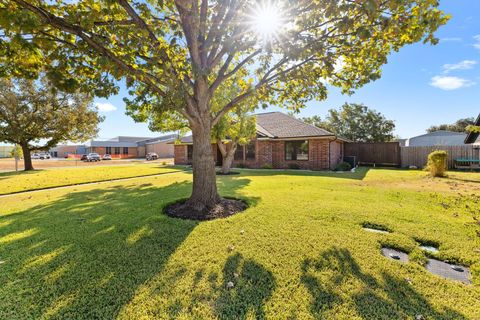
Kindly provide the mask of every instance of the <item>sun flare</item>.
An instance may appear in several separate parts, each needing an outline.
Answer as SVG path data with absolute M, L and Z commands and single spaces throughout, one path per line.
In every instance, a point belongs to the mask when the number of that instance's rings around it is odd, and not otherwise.
M 255 7 L 251 15 L 251 20 L 252 28 L 256 33 L 262 37 L 264 41 L 270 41 L 277 37 L 278 37 L 283 25 L 283 21 L 281 12 L 280 8 L 277 3 L 269 2 L 262 2 Z

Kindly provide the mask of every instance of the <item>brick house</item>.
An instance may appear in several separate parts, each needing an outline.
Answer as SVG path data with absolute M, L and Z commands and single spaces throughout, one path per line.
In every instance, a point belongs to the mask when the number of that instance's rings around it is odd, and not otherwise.
M 236 151 L 233 166 L 243 165 L 250 168 L 261 168 L 265 166 L 282 169 L 295 167 L 312 170 L 325 170 L 334 169 L 337 164 L 342 162 L 344 145 L 348 140 L 338 137 L 334 134 L 323 129 L 305 123 L 281 112 L 270 112 L 256 115 L 257 136 L 247 145 L 238 147 Z M 179 144 L 175 144 L 174 153 L 175 164 L 186 165 L 191 164 L 193 147 L 192 136 L 186 136 Z M 216 164 L 221 165 L 222 158 L 216 144 L 212 144 Z
M 168 143 L 174 141 L 179 138 L 177 134 L 171 134 L 153 138 L 125 136 L 120 136 L 107 140 L 92 140 L 82 145 L 59 145 L 49 150 L 50 154 L 54 157 L 79 157 L 83 154 L 92 153 L 97 153 L 101 155 L 109 154 L 114 158 L 124 159 L 125 158 L 143 158 L 148 152 L 154 152 L 158 154 L 159 158 L 173 158 L 174 149 L 173 145 Z

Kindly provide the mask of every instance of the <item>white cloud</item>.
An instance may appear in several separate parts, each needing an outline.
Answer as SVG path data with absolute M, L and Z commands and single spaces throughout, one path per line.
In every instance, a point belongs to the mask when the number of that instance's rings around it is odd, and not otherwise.
M 100 103 L 96 102 L 95 105 L 99 110 L 101 112 L 109 112 L 117 110 L 117 108 L 113 105 L 109 103 Z
M 453 90 L 459 89 L 463 87 L 469 87 L 475 84 L 475 83 L 469 80 L 457 77 L 451 76 L 436 76 L 431 78 L 431 82 L 430 85 L 437 88 L 448 91 Z
M 475 48 L 480 50 L 480 34 L 478 35 L 477 35 L 473 37 L 476 42 L 476 43 L 473 44 L 473 45 Z
M 443 66 L 444 72 L 445 74 L 455 70 L 468 70 L 473 68 L 478 62 L 473 60 L 464 60 L 460 62 L 455 64 L 444 64 Z

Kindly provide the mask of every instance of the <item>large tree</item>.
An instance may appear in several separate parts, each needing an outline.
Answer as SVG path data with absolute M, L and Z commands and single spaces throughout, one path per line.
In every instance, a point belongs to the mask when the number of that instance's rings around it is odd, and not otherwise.
M 306 122 L 318 126 L 334 133 L 340 136 L 356 142 L 383 142 L 392 141 L 394 138 L 393 132 L 395 127 L 394 121 L 386 119 L 381 113 L 371 109 L 362 104 L 352 104 L 346 103 L 338 110 L 334 109 L 330 109 L 327 116 L 323 122 L 319 116 L 315 116 L 308 118 L 302 118 Z
M 467 127 L 475 124 L 475 120 L 472 116 L 471 118 L 463 118 L 456 121 L 455 123 L 451 124 L 444 124 L 431 126 L 431 127 L 427 129 L 428 134 L 429 133 L 434 132 L 439 130 L 443 130 L 457 132 L 463 133 L 468 132 Z
M 184 209 L 203 212 L 217 205 L 221 199 L 217 190 L 211 140 L 211 128 L 219 122 L 223 115 L 252 95 L 263 102 L 298 109 L 311 99 L 325 99 L 327 92 L 325 82 L 342 88 L 343 92 L 349 92 L 380 77 L 380 69 L 391 52 L 399 50 L 402 46 L 420 41 L 437 43 L 434 32 L 449 19 L 438 8 L 438 0 L 308 0 L 288 1 L 228 0 L 102 1 L 98 0 L 54 1 L 0 0 L 0 26 L 4 33 L 0 51 L 1 73 L 35 74 L 35 68 L 45 62 L 54 66 L 49 73 L 52 79 L 61 86 L 95 90 L 95 94 L 107 95 L 117 91 L 113 80 L 124 78 L 135 97 L 130 105 L 148 105 L 166 114 L 180 115 L 187 120 L 193 135 L 193 192 Z M 241 93 L 215 112 L 211 107 L 211 100 L 220 85 L 246 68 L 249 72 L 237 80 L 243 88 Z M 182 103 L 175 103 L 180 96 Z
M 24 167 L 26 171 L 33 170 L 30 152 L 40 150 L 47 150 L 61 142 L 68 141 L 84 141 L 96 135 L 98 123 L 103 120 L 91 103 L 92 99 L 84 94 L 60 92 L 46 81 L 41 82 L 23 79 L 0 79 L 0 141 L 8 142 L 20 145 L 23 151 Z

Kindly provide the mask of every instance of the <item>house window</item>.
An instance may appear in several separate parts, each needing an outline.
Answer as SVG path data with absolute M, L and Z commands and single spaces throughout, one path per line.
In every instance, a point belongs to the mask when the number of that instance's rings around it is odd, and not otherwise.
M 106 154 L 111 154 L 111 147 L 106 147 Z
M 187 160 L 190 161 L 193 159 L 193 145 L 187 145 Z
M 234 156 L 234 160 L 243 160 L 244 158 L 244 146 L 238 145 L 237 146 Z
M 124 155 L 128 155 L 128 147 L 123 147 L 123 153 Z
M 255 160 L 255 143 L 256 142 L 252 141 L 250 143 L 245 146 L 246 159 L 249 160 Z
M 120 147 L 115 147 L 115 155 L 119 155 L 120 153 Z
M 308 140 L 302 141 L 304 140 L 300 141 L 286 141 L 285 144 L 285 160 L 308 160 Z

